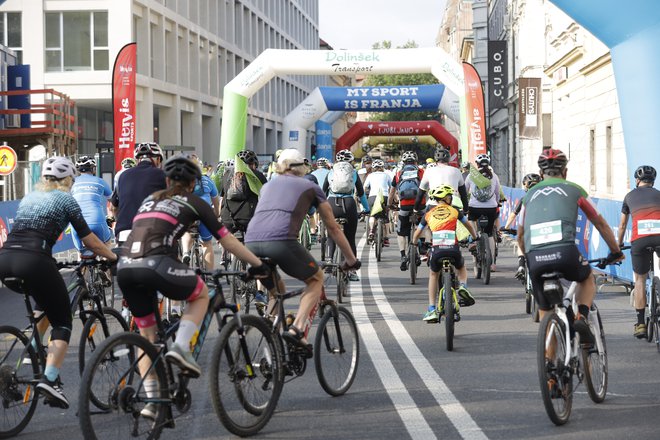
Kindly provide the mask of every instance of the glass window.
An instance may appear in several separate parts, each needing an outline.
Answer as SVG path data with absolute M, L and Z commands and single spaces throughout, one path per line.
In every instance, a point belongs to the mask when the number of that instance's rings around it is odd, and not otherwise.
M 1 43 L 6 45 L 5 32 L 5 15 L 4 13 L 0 13 L 0 43 Z
M 7 13 L 7 47 L 22 47 L 21 17 L 21 13 Z
M 94 46 L 99 47 L 108 47 L 108 16 L 107 12 L 94 12 Z
M 61 60 L 61 50 L 46 50 L 46 71 L 62 71 Z
M 61 48 L 60 33 L 60 13 L 46 13 L 45 19 L 46 33 L 46 40 L 45 44 L 46 48 Z
M 91 64 L 90 14 L 85 12 L 67 12 L 63 14 L 63 29 L 67 29 L 63 34 L 64 66 L 64 70 L 91 70 Z
M 109 51 L 106 49 L 95 49 L 94 52 L 94 70 L 109 70 Z

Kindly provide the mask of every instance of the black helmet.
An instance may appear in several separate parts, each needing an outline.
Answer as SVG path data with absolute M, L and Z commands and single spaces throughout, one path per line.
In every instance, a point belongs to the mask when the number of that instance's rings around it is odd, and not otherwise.
M 450 160 L 450 152 L 446 149 L 445 148 L 440 146 L 435 149 L 434 157 L 436 162 L 448 163 Z
M 164 171 L 167 177 L 173 180 L 181 180 L 191 182 L 201 179 L 201 171 L 196 162 L 187 155 L 176 155 L 167 160 L 164 165 Z
M 542 180 L 541 176 L 535 173 L 531 173 L 524 176 L 522 181 L 523 185 L 526 189 L 530 189 L 531 188 Z
M 540 154 L 538 161 L 538 165 L 541 170 L 544 171 L 551 169 L 553 170 L 562 171 L 566 167 L 568 160 L 566 156 L 561 150 L 555 149 L 546 149 Z
M 636 180 L 637 179 L 643 182 L 654 183 L 657 175 L 656 170 L 652 166 L 646 165 L 642 165 L 636 169 L 634 176 Z
M 257 167 L 259 162 L 257 156 L 254 151 L 248 150 L 242 150 L 237 154 L 240 159 L 245 163 L 249 165 L 254 163 Z

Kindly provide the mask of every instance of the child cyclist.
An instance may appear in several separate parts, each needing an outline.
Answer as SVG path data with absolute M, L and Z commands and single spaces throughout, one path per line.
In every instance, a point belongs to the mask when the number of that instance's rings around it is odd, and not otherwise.
M 454 259 L 453 264 L 456 269 L 460 286 L 458 290 L 459 298 L 459 305 L 467 307 L 474 304 L 475 300 L 467 289 L 467 271 L 458 244 L 456 233 L 457 221 L 462 222 L 471 234 L 472 238 L 476 240 L 477 235 L 473 227 L 462 212 L 451 206 L 454 189 L 449 185 L 441 185 L 430 190 L 428 196 L 439 203 L 424 215 L 414 234 L 414 241 L 420 237 L 424 229 L 428 225 L 432 233 L 432 247 L 429 259 L 430 271 L 428 289 L 429 306 L 422 320 L 428 323 L 438 322 L 441 312 L 436 309 L 436 294 L 438 290 L 438 276 L 441 269 L 439 261 L 447 257 Z

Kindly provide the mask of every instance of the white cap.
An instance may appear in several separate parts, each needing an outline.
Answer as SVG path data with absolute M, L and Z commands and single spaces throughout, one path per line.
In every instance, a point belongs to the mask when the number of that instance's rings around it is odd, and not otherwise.
M 279 156 L 277 163 L 281 165 L 286 161 L 289 161 L 288 167 L 293 166 L 300 165 L 304 164 L 304 158 L 301 152 L 296 149 L 290 148 L 288 149 L 284 149 Z

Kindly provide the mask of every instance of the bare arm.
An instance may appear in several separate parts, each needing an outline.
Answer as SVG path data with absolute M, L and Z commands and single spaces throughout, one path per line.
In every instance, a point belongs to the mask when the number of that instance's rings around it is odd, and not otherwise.
M 627 214 L 622 213 L 618 232 L 618 242 L 620 246 L 623 245 L 626 227 L 627 227 L 628 219 L 629 215 Z
M 514 222 L 516 218 L 516 216 L 513 212 L 509 214 L 506 224 L 504 228 L 506 229 L 510 229 Z
M 518 227 L 517 240 L 520 251 L 524 254 L 525 253 L 524 240 L 524 228 L 520 227 L 519 229 Z
M 356 263 L 357 259 L 353 253 L 349 243 L 340 227 L 335 220 L 332 210 L 328 202 L 324 202 L 318 205 L 318 211 L 326 227 L 327 232 L 341 250 L 349 266 L 353 266 Z
M 94 233 L 90 233 L 81 239 L 86 248 L 92 250 L 95 254 L 103 257 L 111 261 L 117 260 L 117 255 L 112 252 Z

